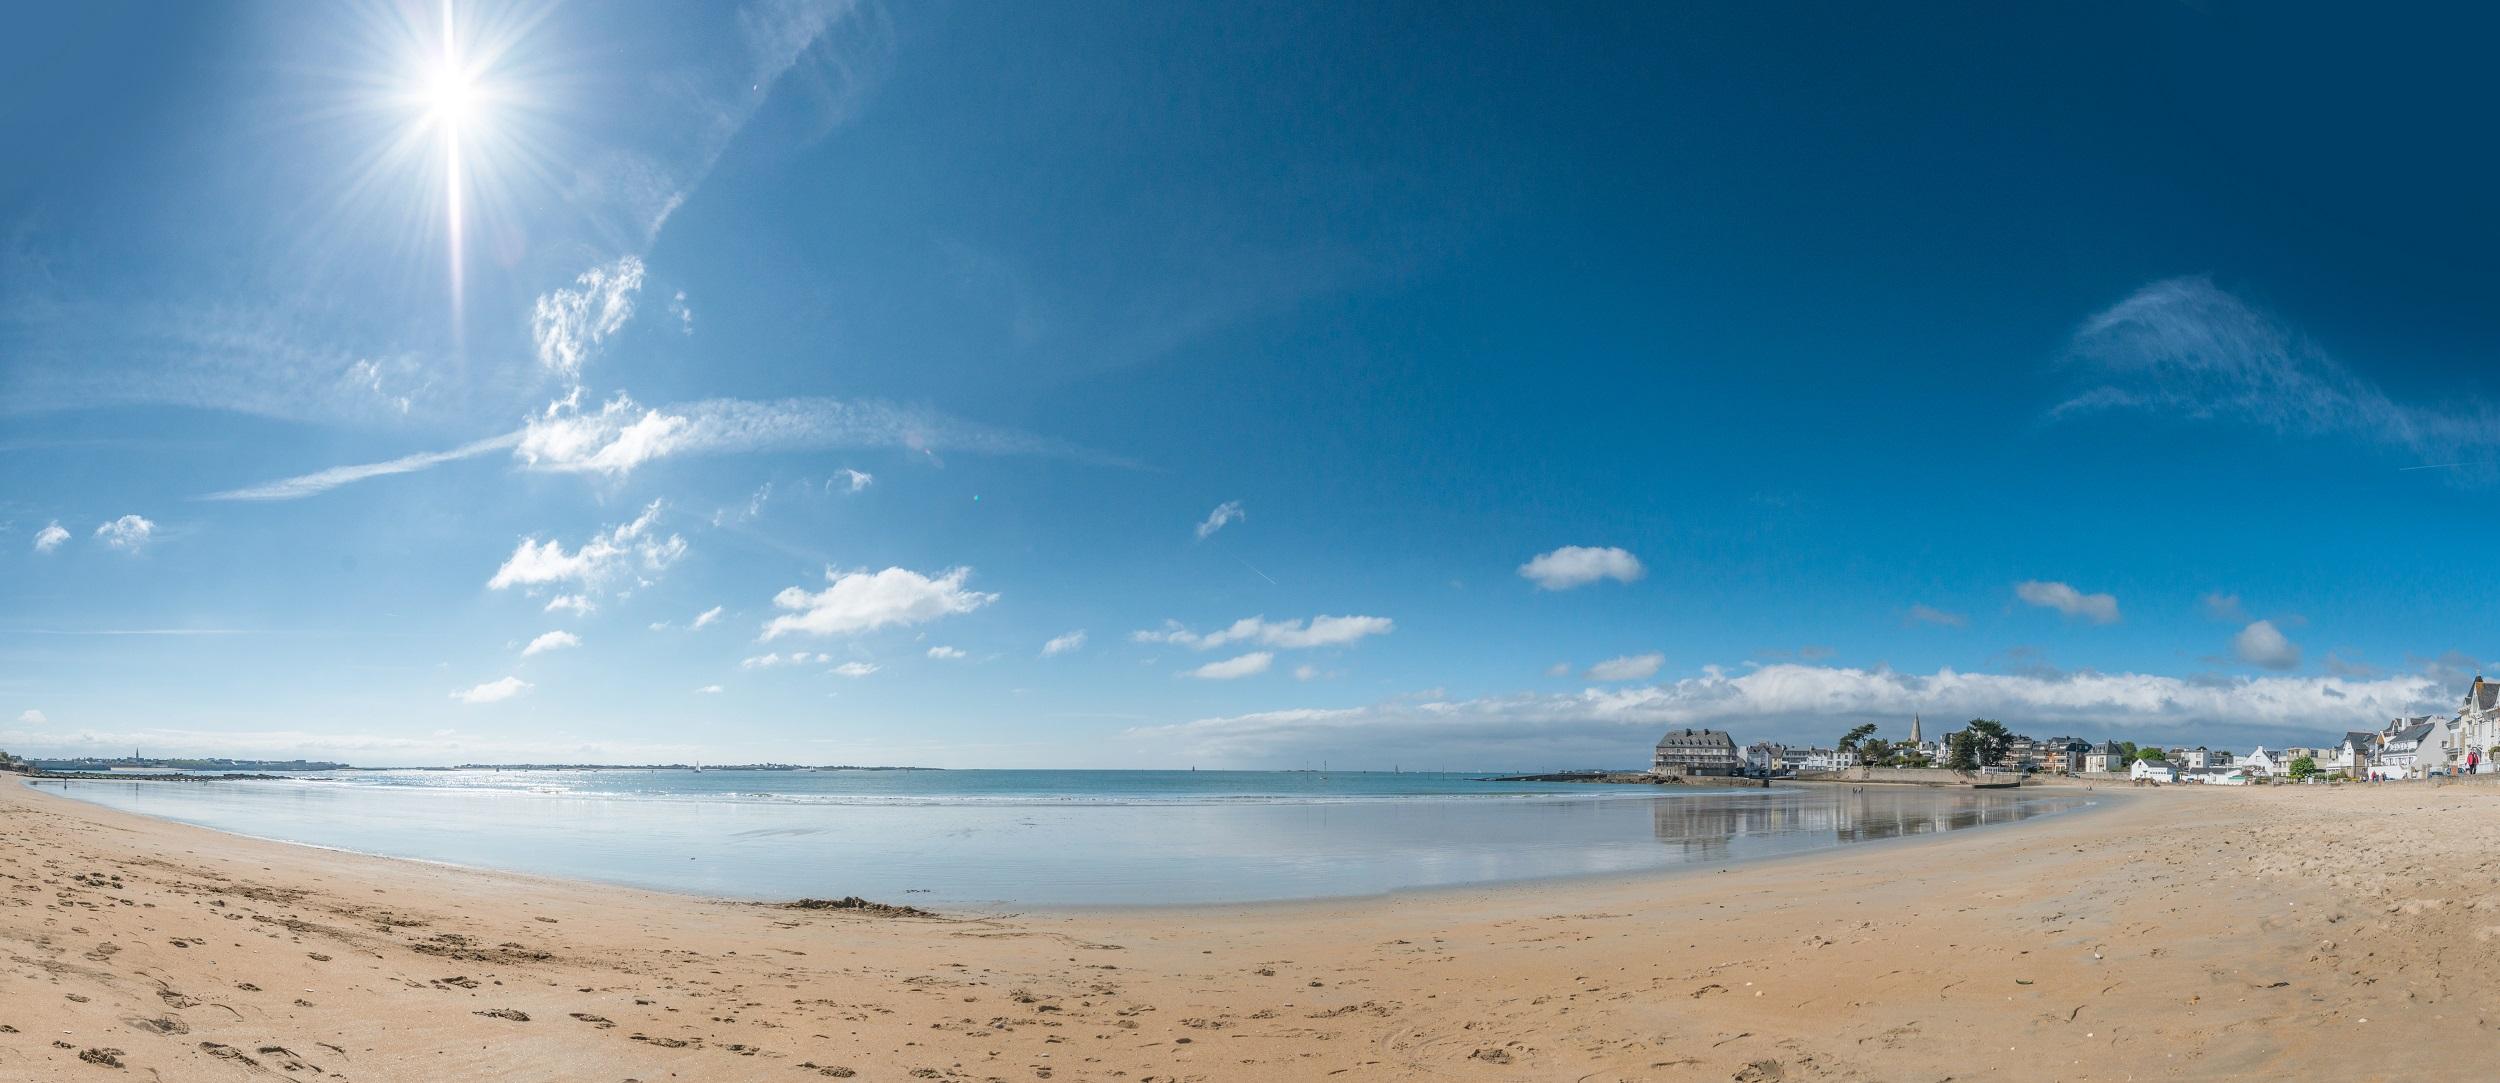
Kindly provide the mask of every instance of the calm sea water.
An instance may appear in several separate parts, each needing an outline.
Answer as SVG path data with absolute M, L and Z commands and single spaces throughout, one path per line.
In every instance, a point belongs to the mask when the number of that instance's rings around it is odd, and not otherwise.
M 681 771 L 409 771 L 314 774 L 291 780 L 205 783 L 43 782 L 43 789 L 110 806 L 248 835 L 374 853 L 726 897 L 764 899 L 848 896 L 953 907 L 1157 904 L 1277 900 L 1372 894 L 1403 889 L 1624 872 L 1751 859 L 2022 820 L 2090 803 L 2074 791 L 1989 791 L 1822 787 L 1726 790 L 1480 782 L 1460 774 L 1084 771 L 807 772 Z

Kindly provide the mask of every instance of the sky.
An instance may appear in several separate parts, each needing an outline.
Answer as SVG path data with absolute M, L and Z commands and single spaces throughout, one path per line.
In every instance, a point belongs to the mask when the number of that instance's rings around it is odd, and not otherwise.
M 2453 708 L 2495 647 L 2477 602 L 2500 479 L 2500 224 L 2488 207 L 2481 17 L 2229 2 L 2086 5 L 913 5 L 763 0 L 744 5 L 457 3 L 51 5 L 0 46 L 0 745 L 18 753 L 324 757 L 358 763 L 747 761 L 1035 767 L 1522 769 L 1637 765 L 1667 727 L 1799 743 L 1991 716 L 2031 735 L 2275 747 Z

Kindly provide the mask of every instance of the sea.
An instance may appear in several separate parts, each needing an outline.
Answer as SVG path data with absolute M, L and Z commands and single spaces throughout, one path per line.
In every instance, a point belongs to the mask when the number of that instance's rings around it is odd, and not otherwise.
M 278 780 L 42 782 L 43 790 L 124 810 L 261 838 L 375 854 L 735 899 L 843 898 L 965 910 L 1268 902 L 1706 867 L 2011 823 L 2086 807 L 2096 798 L 2070 789 L 1980 790 L 1831 785 L 1734 788 L 1496 782 L 1458 773 L 994 770 L 407 770 L 326 771 Z

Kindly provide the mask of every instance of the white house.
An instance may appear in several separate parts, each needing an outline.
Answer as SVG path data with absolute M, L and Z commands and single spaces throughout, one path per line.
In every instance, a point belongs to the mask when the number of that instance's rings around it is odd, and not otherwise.
M 2469 759 L 2475 762 L 2474 773 L 2500 773 L 2500 765 L 2493 762 L 2489 750 L 2500 745 L 2500 682 L 2488 682 L 2478 675 L 2474 679 L 2455 721 L 2454 737 L 2460 752 L 2458 763 L 2462 766 Z
M 1838 751 L 1826 748 L 1813 748 L 1808 750 L 1800 770 L 1811 772 L 1834 771 L 1855 767 L 1859 762 L 1857 754 L 1853 751 Z
M 2443 721 L 2422 720 L 2388 735 L 2385 740 L 2370 756 L 2365 776 L 2373 780 L 2396 780 L 2422 778 L 2432 769 L 2445 767 L 2445 726 Z
M 2238 765 L 2246 775 L 2252 778 L 2269 778 L 2282 775 L 2288 767 L 2287 761 L 2280 760 L 2262 746 L 2258 746 L 2254 751 L 2238 760 Z
M 2177 781 L 2178 775 L 2175 767 L 2167 762 L 2144 760 L 2137 760 L 2129 770 L 2130 778 L 2138 781 L 2149 780 L 2166 783 Z

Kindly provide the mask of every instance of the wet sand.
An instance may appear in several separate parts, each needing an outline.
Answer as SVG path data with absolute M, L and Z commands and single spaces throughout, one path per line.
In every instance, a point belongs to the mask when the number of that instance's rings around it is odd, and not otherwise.
M 2490 857 L 2500 786 L 2178 789 L 2126 793 L 2103 809 L 2015 826 L 1713 869 L 1324 902 L 919 918 L 734 903 L 315 850 L 156 821 L 6 784 L 0 790 L 0 1078 L 216 1080 L 866 1080 L 1815 1079 L 2475 1078 L 2499 1049 L 2500 861 Z

